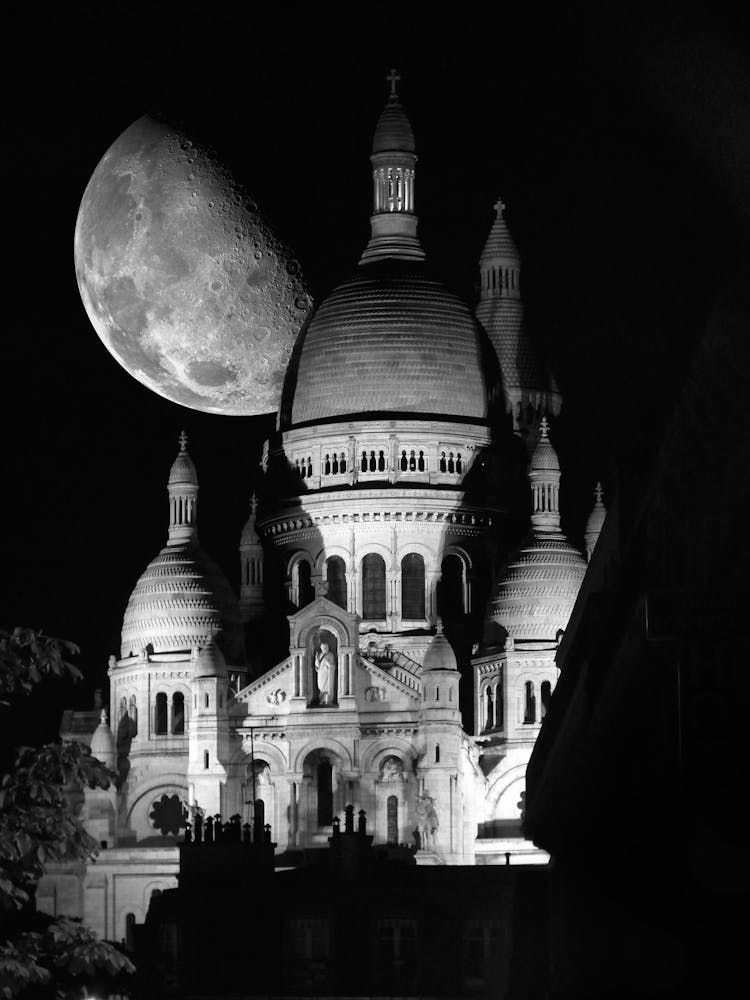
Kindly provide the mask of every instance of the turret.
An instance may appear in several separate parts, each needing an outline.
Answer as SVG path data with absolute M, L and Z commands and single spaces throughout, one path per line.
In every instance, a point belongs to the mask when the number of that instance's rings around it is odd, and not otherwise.
M 538 357 L 524 324 L 524 309 L 521 293 L 521 257 L 505 218 L 505 203 L 499 198 L 495 205 L 496 216 L 480 258 L 480 300 L 477 307 L 477 318 L 484 327 L 495 349 L 501 368 L 506 407 L 512 415 L 515 432 L 523 438 L 529 448 L 533 447 L 539 419 L 545 415 L 554 416 L 559 413 L 562 401 L 558 388 Z
M 422 260 L 425 255 L 417 236 L 417 218 L 415 210 L 415 168 L 417 159 L 414 136 L 411 125 L 399 101 L 396 86 L 401 77 L 392 69 L 387 79 L 391 88 L 387 104 L 379 119 L 375 130 L 371 157 L 374 192 L 370 240 L 359 262 L 363 264 L 386 258 Z
M 606 509 L 603 503 L 603 493 L 601 482 L 597 482 L 595 489 L 595 503 L 587 522 L 584 535 L 587 559 L 590 561 L 601 531 L 606 515 Z
M 183 429 L 179 438 L 180 450 L 171 468 L 168 483 L 170 514 L 168 546 L 183 545 L 186 541 L 198 543 L 197 522 L 197 510 L 199 485 L 195 466 L 187 450 L 187 435 Z
M 543 534 L 548 532 L 558 534 L 560 529 L 559 490 L 561 477 L 559 461 L 556 453 L 549 440 L 549 429 L 547 419 L 543 416 L 540 427 L 539 440 L 532 454 L 529 471 L 532 499 L 532 508 L 531 521 L 534 532 Z
M 227 775 L 226 766 L 229 742 L 227 702 L 228 698 L 228 675 L 226 661 L 217 643 L 213 639 L 205 648 L 193 651 L 193 675 L 191 683 L 193 706 L 189 727 L 189 753 L 188 778 L 190 803 L 199 806 L 208 815 L 221 814 Z
M 87 832 L 101 847 L 113 847 L 115 843 L 116 817 L 116 788 L 114 782 L 107 788 L 84 788 L 84 825 Z M 92 736 L 90 745 L 93 756 L 113 772 L 116 768 L 116 750 L 114 736 L 108 722 L 106 710 L 102 708 L 99 723 Z
M 263 583 L 263 552 L 256 528 L 257 498 L 254 493 L 251 502 L 251 513 L 242 531 L 240 543 L 241 583 L 239 604 L 242 620 L 245 624 L 262 619 L 264 612 Z

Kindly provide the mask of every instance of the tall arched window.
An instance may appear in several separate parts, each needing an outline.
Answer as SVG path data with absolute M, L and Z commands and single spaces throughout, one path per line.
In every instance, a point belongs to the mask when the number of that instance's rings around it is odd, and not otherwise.
M 408 620 L 424 619 L 425 615 L 425 569 L 423 557 L 417 553 L 409 553 L 402 559 L 401 568 L 401 582 L 402 618 Z
M 332 766 L 329 761 L 323 760 L 318 764 L 316 776 L 317 780 L 317 817 L 319 826 L 328 826 L 332 824 L 333 816 L 333 799 Z
M 347 588 L 346 565 L 343 559 L 338 556 L 331 556 L 327 561 L 327 595 L 330 600 L 346 610 L 347 605 Z
M 524 724 L 536 723 L 536 699 L 534 693 L 534 686 L 532 681 L 525 682 L 524 697 Z
M 314 590 L 311 580 L 311 565 L 304 559 L 299 562 L 297 567 L 298 581 L 298 606 L 301 608 L 306 606 L 312 602 L 314 598 Z
M 438 589 L 438 612 L 443 619 L 450 619 L 461 615 L 465 612 L 464 599 L 464 567 L 462 559 L 457 555 L 450 554 L 444 557 L 441 566 L 441 577 Z
M 396 795 L 390 795 L 387 799 L 387 842 L 390 844 L 398 844 L 399 831 L 398 822 L 398 799 Z
M 540 692 L 541 698 L 541 718 L 544 718 L 548 709 L 551 696 L 551 681 L 542 681 Z
M 386 598 L 385 565 L 384 559 L 376 553 L 370 553 L 365 556 L 362 563 L 363 618 L 367 619 L 376 620 L 384 619 L 386 615 Z
M 179 735 L 185 734 L 185 728 L 184 695 L 180 692 L 174 692 L 172 699 L 172 734 Z
M 156 735 L 163 735 L 167 733 L 167 695 L 163 691 L 156 694 L 154 713 L 154 731 Z
M 485 690 L 486 708 L 486 723 L 485 728 L 489 730 L 495 728 L 495 708 L 492 689 L 489 685 Z
M 137 735 L 137 702 L 136 695 L 134 694 L 130 696 L 128 713 L 132 724 L 132 734 L 133 736 Z

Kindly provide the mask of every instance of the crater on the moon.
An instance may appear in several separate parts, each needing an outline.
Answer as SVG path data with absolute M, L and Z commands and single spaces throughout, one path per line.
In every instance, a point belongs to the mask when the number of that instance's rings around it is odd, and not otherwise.
M 144 385 L 177 403 L 208 412 L 236 415 L 262 414 L 278 409 L 284 377 L 294 343 L 312 305 L 294 255 L 277 239 L 249 195 L 213 153 L 197 144 L 178 127 L 145 115 L 123 132 L 99 162 L 84 193 L 75 230 L 75 266 L 81 296 L 89 318 L 104 344 L 122 366 Z

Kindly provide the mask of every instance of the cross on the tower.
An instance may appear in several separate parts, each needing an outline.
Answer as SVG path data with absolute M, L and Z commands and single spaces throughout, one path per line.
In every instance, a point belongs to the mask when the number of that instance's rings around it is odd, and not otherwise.
M 183 453 L 186 449 L 188 439 L 185 430 L 183 429 L 180 434 L 179 438 L 180 449 Z
M 391 88 L 389 96 L 391 100 L 396 100 L 397 98 L 396 84 L 401 78 L 394 67 L 392 68 L 386 79 L 390 84 Z
M 597 482 L 595 489 L 595 499 L 598 504 L 602 501 L 603 493 L 601 482 Z
M 546 439 L 548 436 L 549 424 L 546 415 L 542 417 L 540 427 L 541 437 Z
M 253 516 L 256 514 L 258 502 L 256 493 L 254 492 L 251 499 L 251 512 Z
M 502 199 L 500 196 L 494 206 L 496 212 L 501 213 L 506 209 L 506 205 Z

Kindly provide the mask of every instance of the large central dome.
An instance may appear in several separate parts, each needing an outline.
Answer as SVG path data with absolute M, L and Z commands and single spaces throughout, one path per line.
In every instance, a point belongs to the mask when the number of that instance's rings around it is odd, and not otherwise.
M 381 412 L 442 415 L 483 420 L 487 415 L 486 357 L 482 331 L 464 303 L 428 274 L 423 263 L 389 258 L 362 265 L 351 279 L 338 287 L 322 304 L 304 336 L 299 355 L 291 411 L 293 425 L 358 414 Z

